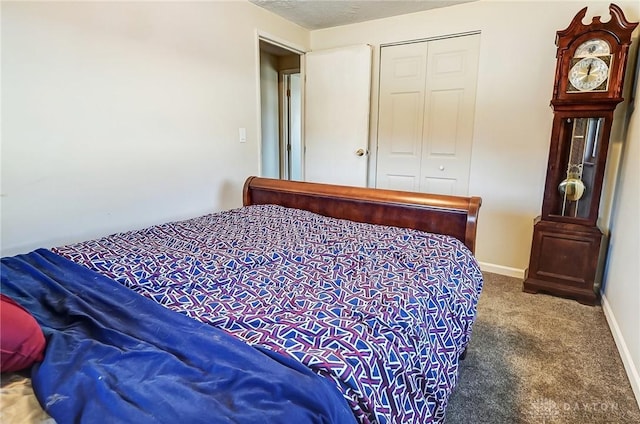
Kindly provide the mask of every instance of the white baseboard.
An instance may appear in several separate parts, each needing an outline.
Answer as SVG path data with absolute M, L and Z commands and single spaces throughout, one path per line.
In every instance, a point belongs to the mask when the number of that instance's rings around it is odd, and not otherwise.
M 613 313 L 605 295 L 603 293 L 602 298 L 602 306 L 605 317 L 608 323 L 617 347 L 634 394 L 639 407 L 640 407 L 640 373 L 636 365 L 640 365 L 640 364 L 635 364 L 628 349 L 624 338 Z
M 517 278 L 524 279 L 525 271 L 524 269 L 513 268 L 484 262 L 479 262 L 480 267 L 482 271 L 508 276 Z

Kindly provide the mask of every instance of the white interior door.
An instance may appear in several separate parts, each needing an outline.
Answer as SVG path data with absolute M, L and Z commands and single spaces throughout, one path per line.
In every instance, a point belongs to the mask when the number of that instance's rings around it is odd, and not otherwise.
M 305 71 L 306 75 L 305 90 L 305 161 L 304 172 L 306 181 L 329 183 L 356 186 L 366 186 L 367 174 L 371 71 L 371 48 L 368 44 L 349 47 L 311 52 L 305 55 Z
M 381 60 L 377 179 L 376 187 L 444 194 L 467 195 L 468 190 L 475 108 L 479 44 L 480 39 L 479 34 L 381 48 Z

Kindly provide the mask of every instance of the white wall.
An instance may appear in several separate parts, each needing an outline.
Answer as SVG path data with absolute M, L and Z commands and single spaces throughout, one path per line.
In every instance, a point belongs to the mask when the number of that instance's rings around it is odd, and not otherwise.
M 540 214 L 546 171 L 549 140 L 553 115 L 549 104 L 552 94 L 555 66 L 555 35 L 557 30 L 566 28 L 577 12 L 585 5 L 584 1 L 480 1 L 440 9 L 311 32 L 311 48 L 315 50 L 364 43 L 374 45 L 371 139 L 372 162 L 375 166 L 375 146 L 377 134 L 377 104 L 379 72 L 379 44 L 437 37 L 481 30 L 481 45 L 478 80 L 477 105 L 469 193 L 483 198 L 478 227 L 477 256 L 487 270 L 520 276 L 528 265 L 534 218 Z M 596 14 L 609 19 L 608 2 L 589 2 L 588 19 Z M 637 21 L 640 16 L 639 2 L 617 2 L 624 10 L 628 19 Z M 611 158 L 614 176 L 621 143 L 620 139 L 612 141 Z M 604 204 L 602 210 L 606 223 L 610 204 Z
M 310 32 L 243 0 L 230 2 L 2 2 L 2 130 L 2 199 L 2 256 L 42 248 L 242 205 L 241 190 L 245 177 L 258 173 L 260 162 L 258 140 L 259 119 L 257 30 L 307 49 Z M 247 143 L 238 143 L 238 127 L 247 128 Z
M 622 158 L 611 223 L 611 235 L 604 283 L 603 306 L 640 407 L 640 226 L 638 217 L 640 205 L 640 174 L 638 170 L 640 159 L 640 91 L 636 93 L 634 113 L 630 117 L 627 140 L 622 147 Z

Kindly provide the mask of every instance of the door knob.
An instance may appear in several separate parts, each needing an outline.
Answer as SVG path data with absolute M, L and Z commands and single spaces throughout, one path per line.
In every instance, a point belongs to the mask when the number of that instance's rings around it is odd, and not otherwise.
M 439 170 L 442 171 L 446 170 L 445 169 L 445 167 L 441 165 L 440 167 L 439 165 Z
M 355 154 L 360 157 L 366 155 L 367 153 L 368 152 L 364 149 L 360 148 L 361 149 L 356 150 Z

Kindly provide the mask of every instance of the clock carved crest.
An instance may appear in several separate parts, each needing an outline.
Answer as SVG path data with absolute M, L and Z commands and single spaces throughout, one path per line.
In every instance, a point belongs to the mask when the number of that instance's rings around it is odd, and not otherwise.
M 627 21 L 622 10 L 614 3 L 609 6 L 611 18 L 603 23 L 600 16 L 595 16 L 589 25 L 582 24 L 588 7 L 579 11 L 566 29 L 556 32 L 557 55 L 555 78 L 551 105 L 554 114 L 542 212 L 535 222 L 529 266 L 523 288 L 525 292 L 533 293 L 542 292 L 575 299 L 584 304 L 595 304 L 599 302 L 599 292 L 606 238 L 597 222 L 609 142 L 615 108 L 623 101 L 622 93 L 628 54 L 631 43 L 631 34 L 638 24 Z

